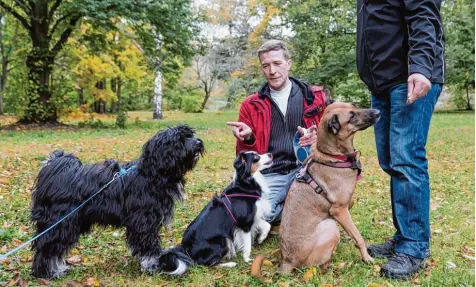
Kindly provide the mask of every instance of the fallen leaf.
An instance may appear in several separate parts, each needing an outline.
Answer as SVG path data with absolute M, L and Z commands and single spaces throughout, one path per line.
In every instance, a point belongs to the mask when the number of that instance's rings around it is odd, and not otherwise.
M 475 261 L 476 261 L 476 258 L 473 256 L 465 255 L 467 254 L 462 254 L 462 258 L 463 257 L 470 260 Z
M 100 286 L 100 285 L 99 281 L 95 278 L 91 277 L 90 276 L 87 280 L 86 286 L 91 287 L 96 287 Z
M 80 263 L 81 263 L 82 259 L 83 258 L 79 255 L 75 255 L 65 260 L 67 261 L 67 262 L 71 264 L 76 265 Z
M 451 269 L 453 269 L 457 267 L 456 264 L 450 261 L 446 261 L 448 262 L 445 262 L 446 266 Z
M 290 287 L 290 284 L 287 282 L 280 282 L 277 284 L 281 287 Z
M 44 285 L 48 286 L 52 283 L 48 280 L 44 279 L 40 278 L 41 279 L 37 279 L 41 282 L 42 282 L 43 286 Z
M 375 272 L 380 272 L 381 268 L 379 265 L 374 265 L 373 268 Z
M 68 287 L 84 287 L 84 285 L 77 281 L 73 280 L 74 281 L 69 281 L 67 284 Z
M 303 278 L 305 281 L 308 281 L 313 278 L 317 271 L 315 267 L 311 267 L 313 268 L 310 268 L 304 273 Z
M 262 264 L 265 266 L 272 267 L 273 265 L 273 263 L 272 262 L 268 260 L 264 260 Z
M 385 287 L 383 285 L 378 283 L 372 282 L 368 284 L 367 287 Z
M 345 268 L 346 264 L 345 262 L 340 262 L 338 265 L 339 269 L 341 269 Z

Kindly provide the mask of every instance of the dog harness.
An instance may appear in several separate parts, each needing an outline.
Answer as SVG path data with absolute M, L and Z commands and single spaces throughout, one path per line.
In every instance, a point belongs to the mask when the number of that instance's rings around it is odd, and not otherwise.
M 327 194 L 310 173 L 308 170 L 309 166 L 313 164 L 313 163 L 317 163 L 332 167 L 339 168 L 346 168 L 355 169 L 358 171 L 357 176 L 357 180 L 361 180 L 361 175 L 362 167 L 359 159 L 358 158 L 360 152 L 356 151 L 350 156 L 340 155 L 330 155 L 336 159 L 340 161 L 336 162 L 327 162 L 315 161 L 311 159 L 308 160 L 305 166 L 304 165 L 296 175 L 296 180 L 299 182 L 307 183 L 313 188 L 316 193 L 321 195 L 327 199 Z
M 223 193 L 221 197 L 221 199 L 225 207 L 229 213 L 234 222 L 238 225 L 237 221 L 232 211 L 232 204 L 229 198 L 230 197 L 242 197 L 255 198 L 260 199 L 261 197 L 260 195 L 242 194 L 232 194 L 228 195 L 225 193 Z M 228 208 L 227 201 L 229 205 L 229 207 Z M 225 200 L 226 198 L 226 202 Z

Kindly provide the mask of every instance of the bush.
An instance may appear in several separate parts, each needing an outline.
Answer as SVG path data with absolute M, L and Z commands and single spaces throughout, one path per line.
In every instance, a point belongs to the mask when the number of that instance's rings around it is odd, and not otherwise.
M 126 127 L 127 117 L 127 112 L 123 110 L 120 110 L 116 118 L 116 126 L 119 128 L 124 129 Z
M 199 98 L 192 96 L 186 96 L 182 98 L 182 111 L 184 111 L 186 113 L 196 113 L 201 112 L 201 103 Z

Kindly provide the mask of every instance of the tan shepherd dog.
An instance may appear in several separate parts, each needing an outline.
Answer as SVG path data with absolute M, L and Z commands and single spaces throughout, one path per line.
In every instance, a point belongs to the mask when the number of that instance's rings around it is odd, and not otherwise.
M 343 103 L 335 103 L 328 106 L 325 111 L 318 129 L 318 136 L 316 144 L 311 148 L 311 153 L 299 175 L 292 185 L 286 199 L 279 233 L 282 256 L 281 271 L 285 273 L 304 266 L 328 266 L 340 238 L 339 231 L 335 221 L 339 222 L 347 233 L 354 239 L 364 261 L 373 262 L 372 257 L 368 254 L 365 242 L 352 220 L 349 211 L 351 200 L 361 168 L 353 143 L 353 139 L 356 132 L 368 128 L 377 122 L 380 117 L 380 111 L 372 109 L 360 109 L 351 104 Z

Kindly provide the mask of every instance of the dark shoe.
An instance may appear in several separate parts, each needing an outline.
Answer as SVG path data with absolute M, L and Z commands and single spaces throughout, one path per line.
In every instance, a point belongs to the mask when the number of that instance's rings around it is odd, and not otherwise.
M 426 258 L 422 259 L 416 258 L 412 256 L 402 253 L 398 253 L 390 259 L 386 264 L 382 265 L 381 270 L 381 274 L 386 277 L 391 279 L 408 280 L 411 276 L 415 274 L 424 268 L 426 262 Z
M 368 251 L 371 256 L 377 258 L 390 258 L 394 256 L 395 252 L 396 240 L 392 239 L 390 239 L 390 240 L 382 244 L 369 245 L 367 248 Z

